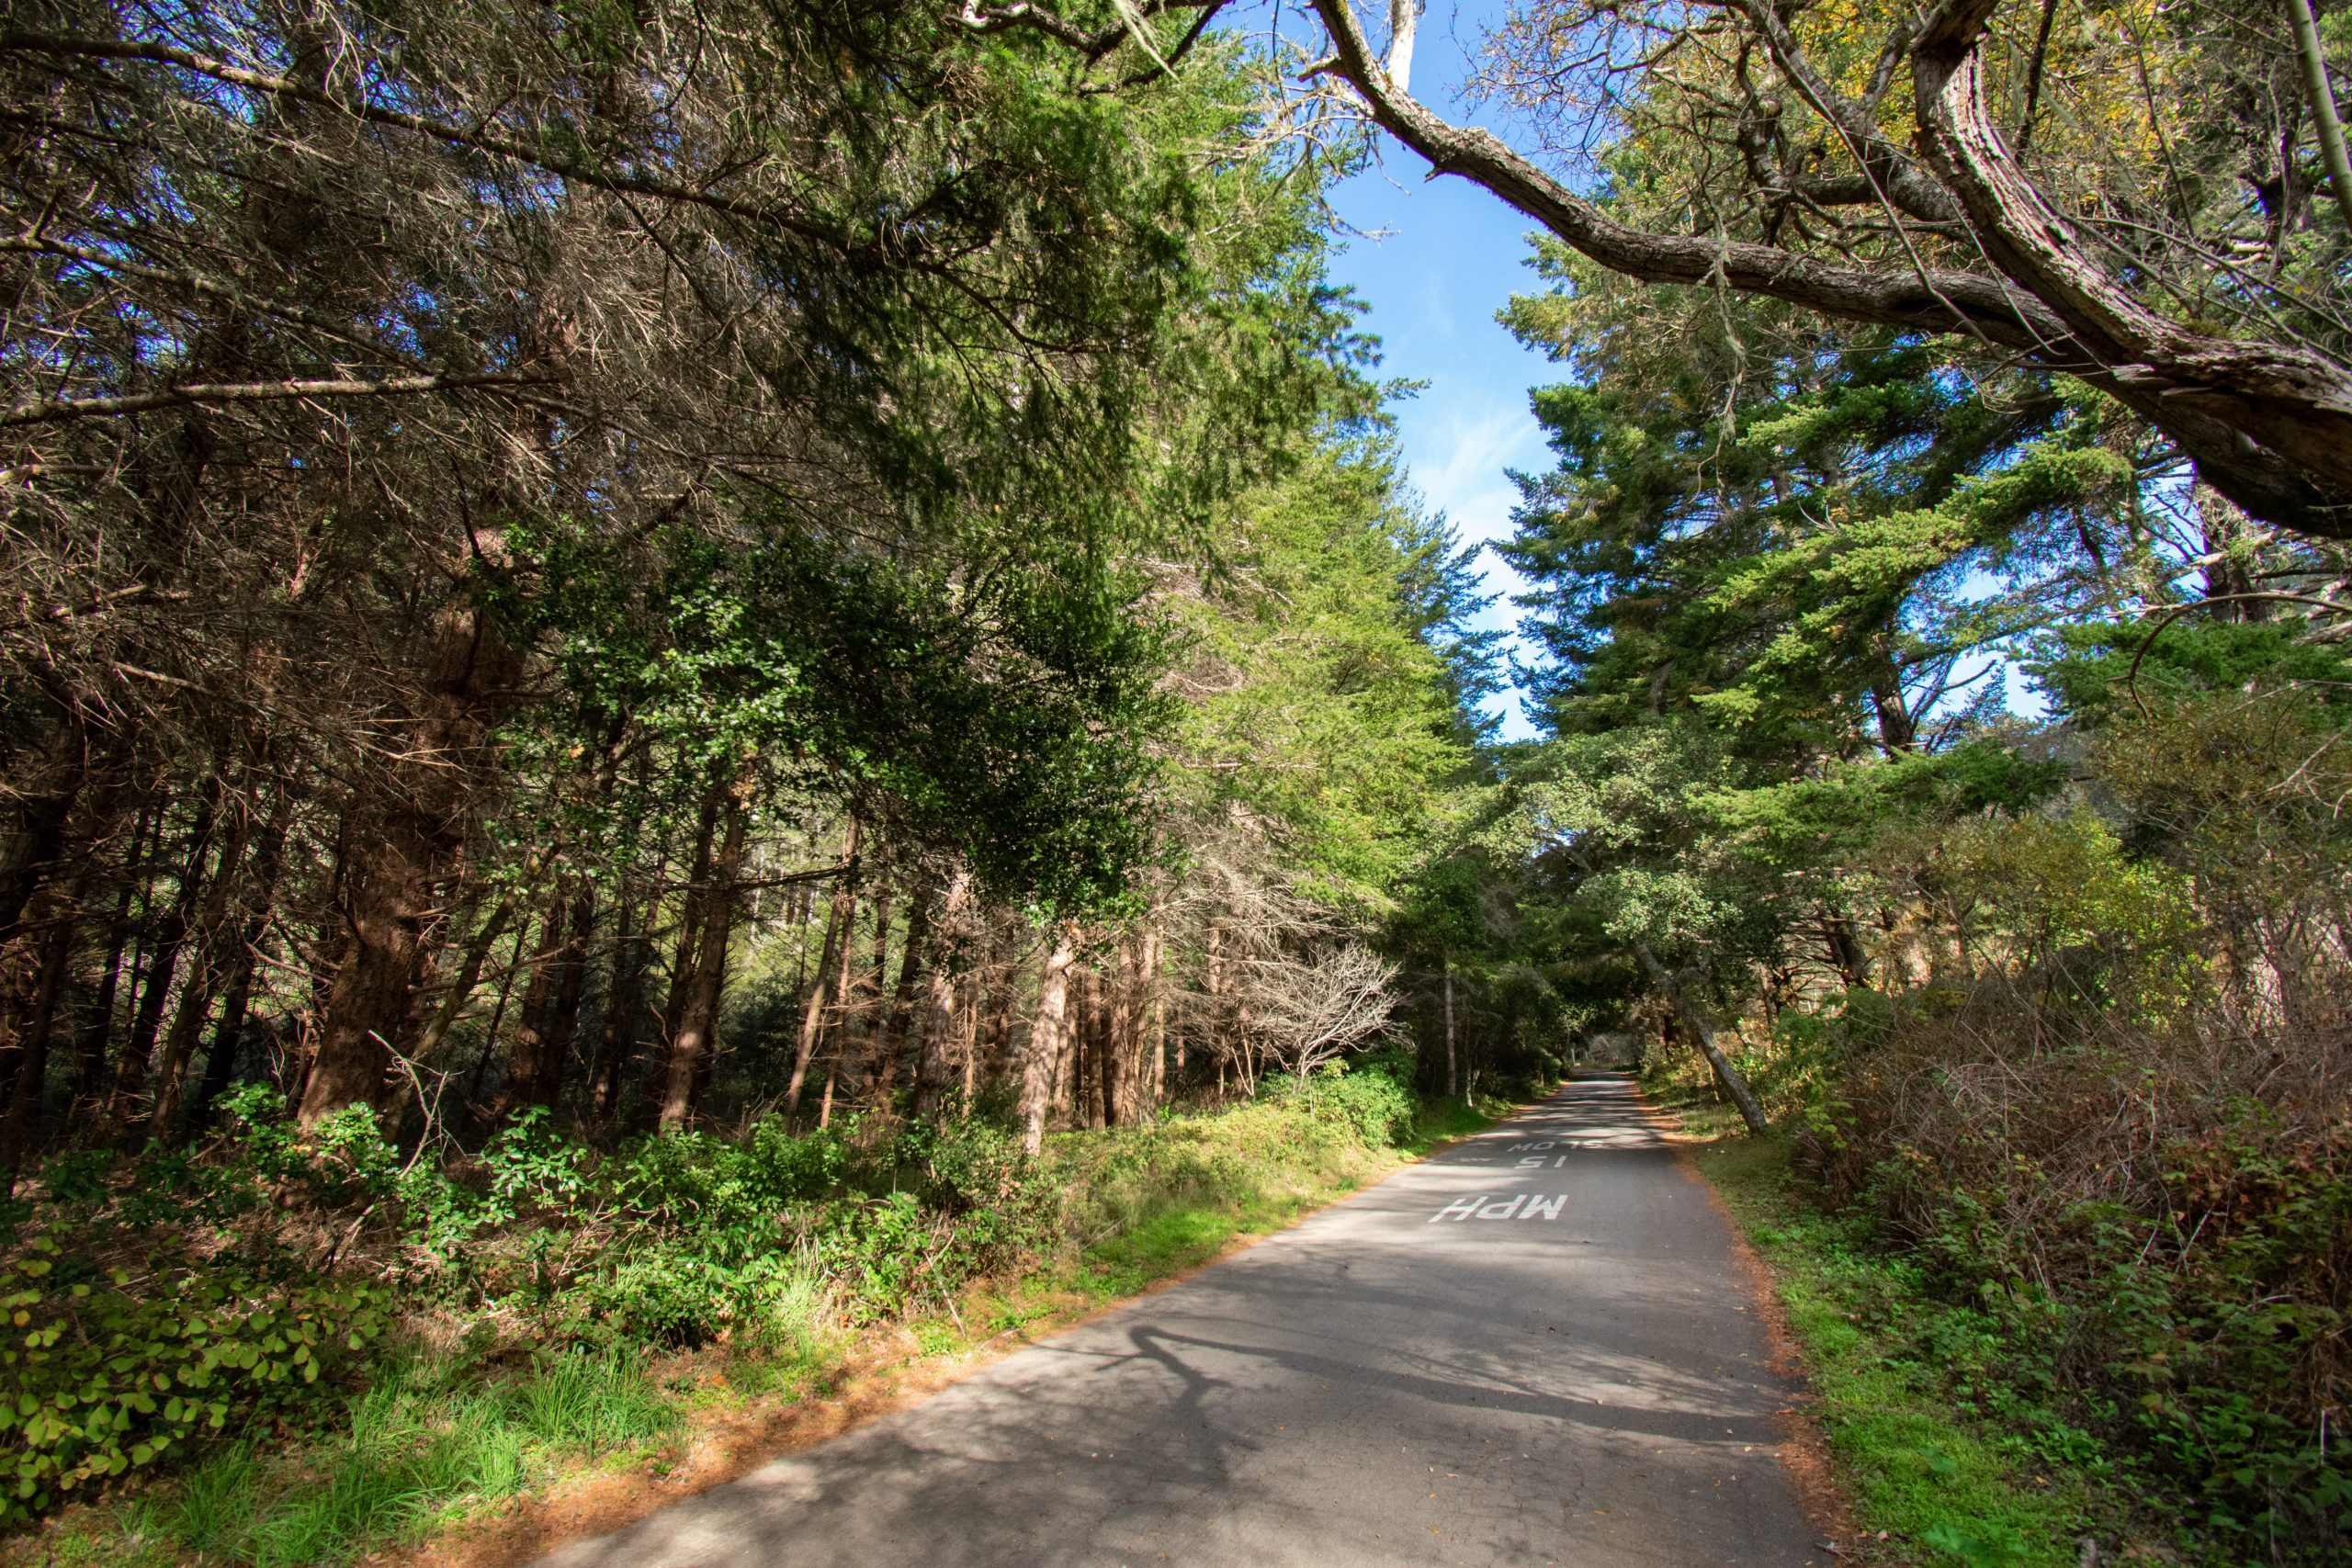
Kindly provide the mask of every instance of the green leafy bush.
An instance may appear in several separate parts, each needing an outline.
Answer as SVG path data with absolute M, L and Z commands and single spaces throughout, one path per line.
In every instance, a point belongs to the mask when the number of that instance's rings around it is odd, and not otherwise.
M 21 1521 L 86 1484 L 152 1464 L 201 1432 L 216 1432 L 297 1398 L 342 1357 L 362 1350 L 384 1332 L 390 1302 L 383 1289 L 361 1283 L 271 1280 L 237 1268 L 152 1264 L 143 1277 L 124 1267 L 101 1272 L 52 1235 L 28 1237 L 20 1255 L 0 1267 L 0 1309 L 7 1313 L 13 1338 L 0 1353 L 0 1462 L 7 1466 L 0 1520 Z

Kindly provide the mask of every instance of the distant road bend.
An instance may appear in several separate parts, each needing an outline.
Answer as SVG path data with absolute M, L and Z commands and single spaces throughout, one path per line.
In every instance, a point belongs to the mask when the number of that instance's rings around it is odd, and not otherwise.
M 996 1362 L 928 1400 L 545 1561 L 546 1568 L 937 1568 L 1145 1564 L 1790 1565 L 1830 1563 L 1774 1454 L 1793 1387 L 1776 1373 L 1724 1222 L 1642 1115 L 1626 1079 L 1588 1077 L 1543 1103 L 1192 1278 Z

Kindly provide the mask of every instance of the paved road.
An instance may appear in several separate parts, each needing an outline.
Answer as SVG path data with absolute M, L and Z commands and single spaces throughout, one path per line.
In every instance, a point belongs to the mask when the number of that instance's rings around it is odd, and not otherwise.
M 1748 1288 L 1730 1259 L 1725 1224 L 1638 1114 L 1624 1079 L 1585 1078 L 1541 1106 L 1392 1178 L 1186 1281 L 1012 1355 L 917 1405 L 545 1561 L 548 1568 L 858 1568 L 1153 1564 L 1794 1565 L 1828 1562 L 1774 1457 L 1775 1414 L 1795 1391 L 1771 1371 Z

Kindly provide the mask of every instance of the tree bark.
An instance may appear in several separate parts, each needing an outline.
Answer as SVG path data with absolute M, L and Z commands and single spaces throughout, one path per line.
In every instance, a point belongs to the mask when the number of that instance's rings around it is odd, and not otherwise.
M 1669 1001 L 1708 1062 L 1719 1086 L 1736 1104 L 1750 1134 L 1762 1134 L 1769 1129 L 1769 1121 L 1740 1074 L 1722 1050 L 1713 1028 L 1689 998 L 1678 981 L 1667 971 L 1645 942 L 1636 945 L 1636 953 L 1649 977 Z
M 345 946 L 314 1032 L 317 1044 L 300 1098 L 297 1119 L 304 1127 L 352 1103 L 373 1103 L 383 1092 L 393 1037 L 401 1029 L 426 953 L 425 934 L 442 887 L 473 833 L 476 776 L 495 725 L 514 699 L 514 659 L 487 609 L 455 604 L 442 612 L 434 632 L 407 735 L 409 757 L 389 765 L 363 801 L 345 875 Z
M 1835 318 L 1928 333 L 1962 333 L 2090 381 L 2165 433 L 2195 462 L 2200 478 L 2261 520 L 2321 537 L 2352 538 L 2352 376 L 2301 346 L 2245 342 L 2198 333 L 2143 306 L 2092 259 L 2098 254 L 2015 164 L 1984 101 L 1979 45 L 1996 0 L 1969 0 L 1936 10 L 1910 51 L 1915 96 L 1932 181 L 1886 157 L 1885 139 L 1815 76 L 1798 53 L 1775 54 L 1831 121 L 1852 130 L 1881 192 L 1915 215 L 1934 218 L 1952 204 L 1998 276 L 1916 265 L 1855 266 L 1832 264 L 1766 244 L 1628 228 L 1483 130 L 1453 126 L 1406 94 L 1379 66 L 1347 0 L 1310 0 L 1334 46 L 1329 66 L 1353 86 L 1374 121 L 1433 166 L 1480 185 L 1601 266 L 1644 282 L 1715 286 L 1783 301 Z M 1769 4 L 1739 7 L 1778 47 L 1788 31 Z
M 1023 1122 L 1024 1152 L 1033 1156 L 1041 1153 L 1043 1130 L 1056 1068 L 1064 1053 L 1065 1038 L 1069 1031 L 1068 1010 L 1069 969 L 1077 957 L 1071 936 L 1066 930 L 1058 934 L 1041 975 L 1038 1006 L 1023 1061 L 1020 1109 Z
M 2311 0 L 2287 0 L 2307 96 L 2334 199 L 2346 224 L 2347 234 L 2352 234 L 2352 156 L 2347 156 L 2345 136 L 2336 110 Z
M 1445 1097 L 1451 1099 L 1459 1094 L 1453 978 L 1449 959 L 1444 963 L 1442 979 L 1443 1016 L 1445 1055 Z
M 1091 965 L 1081 973 L 1080 1026 L 1075 1039 L 1080 1048 L 1075 1068 L 1076 1108 L 1087 1127 L 1099 1131 L 1108 1123 L 1115 1074 L 1111 1059 L 1107 986 L 1100 967 Z
M 659 1124 L 663 1131 L 684 1129 L 692 1114 L 694 1091 L 704 1055 L 715 1049 L 716 1022 L 724 985 L 733 903 L 743 855 L 749 809 L 747 802 L 736 801 L 727 806 L 724 840 L 712 874 L 712 886 L 705 911 L 700 946 L 677 1033 L 671 1045 Z
M 894 1091 L 905 1047 L 915 1022 L 915 993 L 930 947 L 935 894 L 928 884 L 918 890 L 911 898 L 898 980 L 890 1000 L 888 1015 L 882 1031 L 875 1066 L 875 1093 L 886 1105 Z M 918 1039 L 915 1076 L 920 1098 L 922 1043 Z M 917 1106 L 916 1114 L 928 1113 Z
M 435 1064 L 448 1035 L 477 988 L 489 954 L 513 918 L 518 901 L 512 893 L 502 898 L 464 951 L 458 970 L 417 1043 L 416 1056 L 421 1063 Z
M 650 958 L 650 936 L 634 929 L 635 912 L 625 897 L 616 909 L 616 937 L 610 978 L 589 1090 L 591 1116 L 600 1123 L 610 1121 L 618 1109 L 621 1087 L 636 1035 L 637 1018 L 643 1006 L 644 987 Z
M 501 1084 L 491 1111 L 492 1121 L 504 1122 L 531 1101 L 539 1073 L 539 1061 L 559 979 L 557 974 L 559 953 L 565 942 L 566 903 L 560 884 L 547 890 L 543 911 L 537 919 L 537 944 L 529 962 L 529 973 L 515 1033 L 508 1047 Z
M 680 922 L 669 972 L 669 982 L 660 1019 L 664 1044 L 676 1037 L 699 948 L 703 914 L 707 905 L 712 859 L 726 786 L 724 780 L 714 780 L 707 790 L 698 811 L 686 886 L 681 901 Z
M 211 1004 L 228 977 L 232 945 L 243 937 L 243 875 L 240 872 L 247 840 L 244 818 L 240 814 L 225 843 L 200 917 L 196 961 L 153 1069 L 152 1103 L 142 1129 L 147 1135 L 170 1139 L 178 1121 L 186 1076 L 198 1036 L 209 1018 Z
M 107 1050 L 114 1037 L 115 1013 L 126 948 L 132 931 L 131 911 L 135 896 L 142 889 L 139 868 L 153 839 L 160 839 L 164 810 L 159 804 L 141 809 L 119 871 L 120 881 L 116 906 L 107 926 L 98 987 L 83 1021 L 77 1054 L 74 1114 L 96 1116 L 103 1112 Z
M 939 939 L 933 945 L 928 1003 L 920 1039 L 910 1113 L 920 1120 L 936 1116 L 947 1081 L 948 1053 L 956 1021 L 956 989 L 955 967 L 970 896 L 970 873 L 958 869 L 946 896 L 939 922 Z
M 130 1029 L 118 1057 L 115 1081 L 108 1106 L 107 1122 L 117 1131 L 127 1131 L 140 1120 L 133 1106 L 147 1087 L 150 1065 L 182 952 L 206 885 L 212 833 L 218 807 L 218 780 L 209 782 L 201 795 L 188 832 L 173 900 L 159 925 L 147 973 L 135 1007 Z
M 38 919 L 21 919 L 7 971 L 0 971 L 0 999 L 15 1002 L 21 976 L 24 1005 L 6 1010 L 16 1022 L 6 1031 L 15 1038 L 0 1041 L 0 1056 L 15 1063 L 4 1124 L 0 1122 L 0 1168 L 12 1175 L 41 1135 L 51 1042 L 59 999 L 65 986 L 81 899 L 78 886 L 59 896 L 55 883 L 46 886 L 23 913 Z
M 568 914 L 564 944 L 556 960 L 554 990 L 542 1022 L 542 1036 L 529 1091 L 533 1103 L 555 1106 L 577 1036 L 588 964 L 588 953 L 595 930 L 595 903 L 594 885 L 583 875 L 579 878 Z
M 1868 985 L 1869 960 L 1855 933 L 1851 919 L 1826 901 L 1820 907 L 1819 921 L 1826 945 L 1840 976 L 1849 987 Z
M 28 903 L 64 859 L 67 823 L 90 772 L 87 731 L 77 708 L 67 705 L 62 711 L 36 762 L 10 784 L 0 809 L 0 950 L 13 942 Z
M 842 869 L 831 901 L 821 962 L 806 1005 L 784 1107 L 787 1120 L 797 1117 L 807 1074 L 824 1031 L 831 992 L 835 991 L 846 975 L 855 916 L 856 883 L 861 840 L 861 824 L 853 815 L 846 827 L 842 854 Z

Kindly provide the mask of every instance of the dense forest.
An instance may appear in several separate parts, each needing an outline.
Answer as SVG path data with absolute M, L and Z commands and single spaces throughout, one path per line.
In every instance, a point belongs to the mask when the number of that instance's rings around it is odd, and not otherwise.
M 1238 1180 L 1238 1147 L 1341 1169 L 1600 1055 L 1736 1112 L 1822 1214 L 1970 1324 L 1957 1400 L 2032 1464 L 2088 1464 L 2164 1550 L 2211 1562 L 2326 1560 L 2352 1520 L 2352 1100 L 2351 620 L 2352 179 L 2330 79 L 2352 12 L 2196 4 L 1524 5 L 1487 38 L 1476 84 L 1515 140 L 1452 125 L 1410 95 L 1416 6 L 1267 17 L 1215 3 L 478 6 L 11 0 L 0 28 L 5 410 L 0 410 L 0 1161 L 6 1163 L 7 1520 L 28 1527 L 133 1471 L 233 1479 L 180 1546 L 245 1561 L 323 1561 L 525 1483 L 468 1472 L 392 1523 L 326 1498 L 300 1547 L 221 1521 L 269 1493 L 241 1435 L 458 1398 L 414 1358 L 494 1382 L 507 1351 L 764 1344 L 806 1359 L 815 1325 L 905 1318 Z M 1483 566 L 1399 468 L 1373 320 L 1329 278 L 1330 186 L 1364 164 L 1377 130 L 1531 216 L 1541 280 L 1503 319 L 1561 371 L 1533 400 L 1556 462 L 1519 479 L 1520 655 L 1490 629 Z M 382 1450 L 453 1465 L 490 1430 L 420 1416 Z M 1537 736 L 1506 743 L 1492 716 L 1515 683 Z

